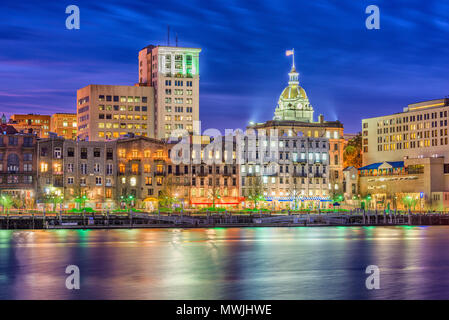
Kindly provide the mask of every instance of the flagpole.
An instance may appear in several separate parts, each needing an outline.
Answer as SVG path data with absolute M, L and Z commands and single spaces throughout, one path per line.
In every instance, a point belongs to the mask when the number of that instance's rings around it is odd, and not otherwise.
M 294 47 L 292 50 L 293 54 L 293 67 L 295 70 L 295 61 L 294 57 L 295 57 L 294 51 Z

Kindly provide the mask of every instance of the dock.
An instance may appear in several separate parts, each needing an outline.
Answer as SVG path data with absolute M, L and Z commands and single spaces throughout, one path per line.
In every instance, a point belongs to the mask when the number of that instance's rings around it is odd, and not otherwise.
M 337 212 L 319 213 L 271 212 L 249 213 L 212 213 L 140 213 L 131 212 L 127 214 L 64 214 L 26 213 L 0 214 L 0 229 L 93 229 L 140 228 L 171 228 L 175 227 L 190 228 L 235 227 L 293 227 L 316 226 L 380 226 L 409 225 L 449 225 L 449 214 L 441 213 L 384 213 L 370 212 L 341 213 Z

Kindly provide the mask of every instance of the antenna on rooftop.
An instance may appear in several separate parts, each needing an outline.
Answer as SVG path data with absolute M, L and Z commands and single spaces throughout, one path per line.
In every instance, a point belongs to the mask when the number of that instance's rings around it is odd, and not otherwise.
M 170 27 L 168 24 L 167 29 L 167 46 L 170 46 Z
M 176 47 L 178 47 L 178 35 L 176 32 Z

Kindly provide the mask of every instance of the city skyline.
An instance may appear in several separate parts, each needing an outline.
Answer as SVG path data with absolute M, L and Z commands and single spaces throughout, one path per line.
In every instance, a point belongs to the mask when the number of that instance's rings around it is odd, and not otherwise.
M 326 120 L 339 120 L 345 125 L 345 132 L 360 132 L 361 119 L 399 111 L 407 104 L 446 96 L 444 71 L 448 66 L 447 49 L 443 44 L 448 32 L 443 15 L 447 8 L 445 4 L 413 2 L 401 7 L 386 3 L 381 7 L 381 25 L 379 30 L 366 30 L 365 25 L 367 3 L 333 5 L 328 2 L 272 4 L 268 2 L 259 2 L 257 8 L 250 3 L 221 5 L 216 3 L 196 10 L 195 2 L 181 4 L 175 1 L 146 3 L 137 0 L 126 5 L 117 2 L 93 5 L 80 0 L 81 26 L 80 30 L 66 30 L 65 25 L 65 4 L 44 3 L 27 11 L 29 4 L 6 1 L 2 13 L 0 44 L 5 48 L 0 54 L 0 73 L 2 77 L 0 96 L 1 111 L 9 115 L 13 113 L 36 113 L 75 112 L 76 90 L 88 84 L 132 85 L 137 82 L 137 51 L 151 43 L 167 44 L 167 24 L 171 29 L 171 45 L 175 45 L 175 34 L 178 34 L 179 46 L 202 47 L 201 59 L 200 116 L 204 128 L 244 128 L 249 121 L 262 122 L 271 119 L 280 93 L 287 83 L 291 61 L 284 54 L 286 49 L 295 48 L 300 85 L 306 90 L 315 109 L 315 120 L 319 113 L 324 114 Z M 363 107 L 363 114 L 353 111 Z M 298 28 L 286 28 L 293 24 Z M 142 23 L 149 18 L 151 23 Z M 18 21 L 27 22 L 19 26 Z

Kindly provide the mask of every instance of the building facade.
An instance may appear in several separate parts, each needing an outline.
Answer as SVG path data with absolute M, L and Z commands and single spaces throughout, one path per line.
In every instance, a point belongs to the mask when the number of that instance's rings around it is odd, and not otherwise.
M 102 141 L 116 139 L 129 133 L 142 136 L 153 137 L 154 131 L 154 116 L 153 107 L 154 91 L 153 87 L 139 86 L 93 85 L 89 85 L 77 91 L 77 111 L 78 137 L 80 140 L 93 141 Z
M 325 121 L 323 115 L 320 115 L 317 122 L 313 121 L 313 109 L 305 91 L 299 84 L 299 75 L 293 65 L 289 75 L 289 80 L 288 85 L 283 91 L 280 96 L 273 120 L 268 121 L 264 123 L 250 123 L 247 129 L 252 129 L 259 134 L 268 135 L 274 134 L 280 137 L 301 137 L 323 139 L 328 140 L 328 167 L 327 178 L 331 188 L 329 189 L 330 195 L 342 193 L 343 175 L 343 154 L 345 145 L 343 124 L 338 121 Z
M 141 136 L 139 137 L 122 138 L 117 140 L 117 163 L 118 167 L 117 188 L 117 201 L 124 205 L 127 199 L 135 199 L 135 205 L 140 208 L 151 210 L 158 208 L 158 198 L 165 187 L 168 188 L 166 179 L 167 173 L 167 165 L 169 162 L 168 151 L 165 143 L 163 141 Z
M 362 199 L 370 199 L 369 207 L 372 209 L 427 210 L 447 211 L 449 208 L 449 192 L 446 187 L 449 183 L 449 176 L 442 174 L 445 165 L 443 157 L 429 157 L 425 158 L 406 159 L 403 161 L 388 161 L 375 163 L 359 168 L 360 190 Z
M 107 209 L 115 207 L 116 191 L 116 141 L 78 141 L 70 140 L 59 137 L 52 137 L 37 141 L 37 150 L 39 170 L 37 176 L 37 196 L 42 207 L 64 203 L 68 209 L 86 205 L 96 209 Z
M 186 130 L 191 133 L 194 131 L 193 123 L 199 120 L 199 54 L 202 50 L 198 48 L 192 48 L 161 46 L 150 45 L 141 50 L 138 55 L 139 63 L 139 86 L 150 86 L 154 88 L 154 133 L 152 136 L 159 139 L 166 139 L 170 137 L 173 131 L 177 129 Z
M 448 134 L 449 99 L 438 99 L 411 104 L 404 108 L 402 112 L 389 115 L 362 120 L 363 167 L 359 169 L 361 194 L 367 194 L 376 199 L 380 206 L 384 203 L 399 208 L 404 208 L 404 203 L 411 200 L 418 209 L 427 210 L 447 210 L 449 206 L 449 194 L 449 157 Z
M 51 124 L 51 115 L 27 114 L 13 114 L 10 118 L 10 124 L 14 126 L 14 127 L 18 132 L 27 133 L 34 133 L 40 138 L 48 138 Z
M 19 133 L 10 125 L 2 123 L 0 135 L 0 195 L 6 194 L 10 195 L 13 200 L 16 207 L 34 207 L 35 203 L 36 177 L 37 170 L 36 159 L 36 136 L 33 134 L 23 134 Z
M 77 136 L 77 115 L 72 113 L 54 113 L 51 117 L 50 131 L 57 134 L 57 135 L 65 138 L 66 139 L 76 140 Z
M 257 194 L 257 189 L 263 188 L 263 197 L 269 207 L 298 209 L 303 208 L 326 208 L 330 194 L 329 171 L 329 139 L 322 138 L 290 136 L 286 135 L 273 140 L 267 139 L 263 136 L 246 142 L 244 148 L 245 163 L 240 165 L 241 185 L 241 195 L 251 201 L 251 196 Z M 258 146 L 265 145 L 266 149 L 258 151 L 251 151 L 251 144 Z
M 403 112 L 372 118 L 362 119 L 362 126 L 363 150 L 363 165 L 385 161 L 398 161 L 407 158 L 412 158 L 438 156 L 442 156 L 449 160 L 448 134 L 449 98 L 411 104 L 404 108 Z

